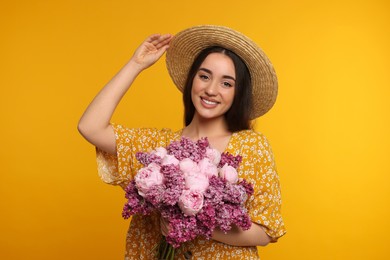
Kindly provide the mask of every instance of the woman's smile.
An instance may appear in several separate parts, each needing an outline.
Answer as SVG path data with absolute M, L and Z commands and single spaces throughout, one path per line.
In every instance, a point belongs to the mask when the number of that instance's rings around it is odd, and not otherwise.
M 206 106 L 210 106 L 214 107 L 219 104 L 219 102 L 212 100 L 202 97 L 201 98 L 202 102 L 205 103 Z

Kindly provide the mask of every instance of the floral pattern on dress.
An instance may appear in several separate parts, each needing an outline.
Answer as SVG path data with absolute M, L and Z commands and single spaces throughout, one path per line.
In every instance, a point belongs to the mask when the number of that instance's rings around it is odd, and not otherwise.
M 252 221 L 263 226 L 266 233 L 271 237 L 274 242 L 286 232 L 281 214 L 281 197 L 279 180 L 271 148 L 265 136 L 252 130 L 244 130 L 232 134 L 231 138 L 225 151 L 235 155 L 240 154 L 243 158 L 238 170 L 240 178 L 244 178 L 254 185 L 254 194 L 247 200 L 246 205 Z M 181 131 L 174 132 L 169 129 L 141 128 L 130 129 L 113 123 L 116 139 L 117 155 L 111 155 L 97 148 L 97 163 L 99 176 L 105 183 L 126 187 L 142 166 L 134 156 L 138 151 L 150 151 L 157 147 L 164 147 L 174 140 L 179 140 L 181 136 Z M 161 239 L 158 213 L 147 216 L 136 215 L 132 217 L 126 240 L 125 260 L 136 259 L 153 259 L 153 248 Z M 210 239 L 197 238 L 184 244 L 176 250 L 175 259 L 200 259 L 259 259 L 257 247 L 242 247 L 229 245 Z

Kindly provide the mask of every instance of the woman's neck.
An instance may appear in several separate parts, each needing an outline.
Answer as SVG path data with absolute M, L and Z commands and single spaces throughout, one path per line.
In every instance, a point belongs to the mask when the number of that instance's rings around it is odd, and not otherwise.
M 192 139 L 197 140 L 203 137 L 213 138 L 216 137 L 231 136 L 232 133 L 229 131 L 224 117 L 215 118 L 211 119 L 207 119 L 201 118 L 195 113 L 194 118 L 188 126 L 183 129 L 183 135 Z

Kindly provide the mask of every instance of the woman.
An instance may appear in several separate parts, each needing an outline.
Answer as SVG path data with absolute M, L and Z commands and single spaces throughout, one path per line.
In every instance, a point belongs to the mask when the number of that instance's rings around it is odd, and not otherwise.
M 207 137 L 211 146 L 221 152 L 226 152 L 243 157 L 239 170 L 240 178 L 244 178 L 253 184 L 255 192 L 247 201 L 248 212 L 253 223 L 249 230 L 244 231 L 236 227 L 226 234 L 216 228 L 210 240 L 199 238 L 184 244 L 176 251 L 176 258 L 181 259 L 197 258 L 210 259 L 258 259 L 257 246 L 264 246 L 271 242 L 275 242 L 286 232 L 280 212 L 281 202 L 279 184 L 271 149 L 265 137 L 261 134 L 251 130 L 250 121 L 266 113 L 274 104 L 277 93 L 277 81 L 272 65 L 259 47 L 247 37 L 231 29 L 225 27 L 208 25 L 192 27 L 179 33 L 174 38 L 170 35 L 152 35 L 139 46 L 130 60 L 99 93 L 88 107 L 80 120 L 78 127 L 81 134 L 91 143 L 97 147 L 97 157 L 99 174 L 105 182 L 125 187 L 142 166 L 135 158 L 135 152 L 146 151 L 162 146 L 166 146 L 172 141 L 184 136 L 194 140 Z M 122 126 L 110 123 L 114 110 L 139 73 L 153 64 L 164 54 L 168 47 L 167 56 L 167 64 L 168 70 L 176 86 L 182 91 L 185 110 L 185 128 L 176 132 L 166 129 L 129 129 Z M 132 219 L 127 238 L 126 259 L 152 259 L 152 248 L 169 230 L 167 222 L 156 215 L 148 217 L 135 215 Z

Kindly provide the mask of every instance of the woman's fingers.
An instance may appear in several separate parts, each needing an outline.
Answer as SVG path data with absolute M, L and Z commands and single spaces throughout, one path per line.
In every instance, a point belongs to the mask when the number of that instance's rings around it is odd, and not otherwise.
M 151 40 L 149 42 L 155 46 L 156 48 L 160 48 L 170 42 L 172 35 L 168 34 L 161 35 L 157 34 L 154 34 L 156 35 L 152 35 L 149 39 Z
M 160 35 L 162 34 L 153 34 L 148 37 L 137 49 L 133 55 L 132 60 L 141 66 L 141 69 L 145 69 L 155 63 L 163 54 L 169 46 L 169 43 L 173 36 L 169 34 Z

